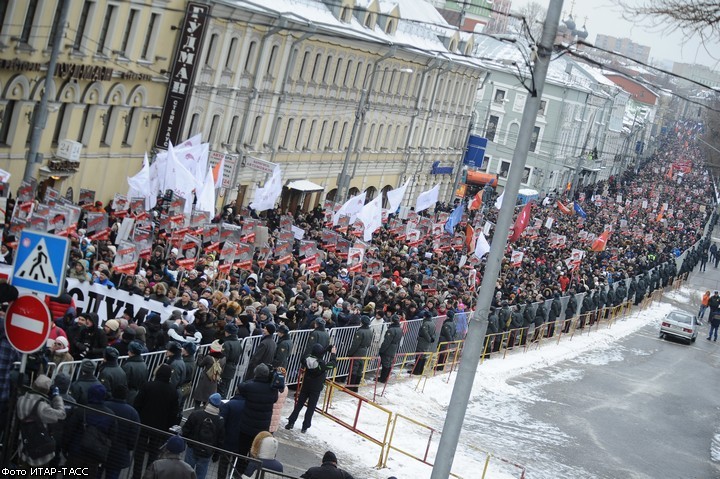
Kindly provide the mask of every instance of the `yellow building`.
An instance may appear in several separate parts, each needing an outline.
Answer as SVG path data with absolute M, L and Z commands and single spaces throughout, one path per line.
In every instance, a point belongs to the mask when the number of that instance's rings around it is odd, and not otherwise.
M 213 3 L 212 20 L 206 34 L 200 66 L 182 137 L 200 134 L 211 150 L 240 156 L 232 191 L 227 191 L 224 202 L 250 203 L 257 185 L 262 185 L 274 162 L 281 165 L 285 187 L 280 206 L 294 211 L 298 205 L 308 210 L 326 198 L 338 200 L 344 192 L 337 194 L 339 177 L 346 171 L 349 196 L 366 190 L 367 201 L 411 179 L 409 199 L 439 183 L 441 202 L 450 198 L 454 179 L 464 151 L 475 91 L 486 73 L 477 60 L 471 58 L 473 36 L 452 29 L 430 4 L 413 0 L 309 0 L 298 3 L 287 0 L 221 0 Z
M 140 168 L 144 152 L 152 150 L 168 84 L 167 71 L 173 59 L 178 31 L 185 15 L 186 1 L 176 0 L 95 1 L 89 0 L 69 0 L 69 10 L 48 105 L 48 117 L 38 150 L 44 159 L 35 166 L 34 176 L 41 187 L 50 185 L 64 193 L 71 186 L 76 200 L 80 188 L 96 190 L 96 198 L 105 202 L 116 192 L 126 193 L 127 187 L 126 176 L 135 174 Z M 55 30 L 64 26 L 59 23 L 61 2 L 57 0 L 0 1 L 0 168 L 11 173 L 10 188 L 14 193 L 23 177 L 34 109 L 41 97 Z M 82 143 L 78 159 L 58 152 L 58 146 L 67 145 L 63 140 Z

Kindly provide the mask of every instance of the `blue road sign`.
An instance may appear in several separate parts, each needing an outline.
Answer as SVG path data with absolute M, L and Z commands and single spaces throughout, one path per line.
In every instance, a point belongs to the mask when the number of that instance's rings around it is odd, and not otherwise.
M 64 237 L 47 233 L 25 229 L 21 231 L 13 266 L 13 274 L 11 280 L 12 285 L 52 296 L 59 296 L 63 288 L 70 246 L 69 240 Z

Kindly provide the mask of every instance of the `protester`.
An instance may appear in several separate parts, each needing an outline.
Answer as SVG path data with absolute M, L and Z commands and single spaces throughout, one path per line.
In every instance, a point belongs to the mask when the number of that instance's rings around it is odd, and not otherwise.
M 302 426 L 301 432 L 304 433 L 312 426 L 312 418 L 321 392 L 324 386 L 327 373 L 335 367 L 336 355 L 336 350 L 334 346 L 323 347 L 322 344 L 317 343 L 313 346 L 310 356 L 302 358 L 302 366 L 304 369 L 304 375 L 301 387 L 296 400 L 294 409 L 288 419 L 285 429 L 292 430 L 300 412 L 307 402 L 306 410 Z M 331 355 L 327 363 L 323 358 L 328 348 L 330 348 Z
M 170 437 L 162 447 L 165 453 L 161 459 L 156 460 L 149 464 L 149 466 L 142 477 L 142 479 L 197 479 L 196 473 L 192 467 L 182 460 L 181 456 L 186 449 L 185 441 L 180 436 L 176 435 Z
M 188 417 L 182 427 L 182 436 L 190 440 L 184 460 L 196 471 L 197 479 L 205 479 L 211 458 L 215 452 L 215 448 L 222 448 L 225 435 L 225 425 L 223 417 L 219 415 L 222 397 L 216 393 L 210 396 L 208 402 L 203 409 L 195 409 Z
M 331 451 L 327 451 L 322 458 L 322 465 L 310 468 L 299 477 L 306 479 L 330 479 L 334 478 L 343 479 L 353 479 L 353 476 L 347 472 L 337 467 L 337 456 Z
M 66 419 L 64 403 L 57 386 L 52 386 L 51 380 L 48 376 L 40 375 L 35 380 L 30 391 L 20 397 L 17 402 L 16 411 L 17 418 L 22 422 L 31 421 L 36 421 L 44 426 L 48 438 L 49 436 L 47 426 Z M 24 437 L 24 430 L 21 425 L 19 452 L 20 459 L 29 466 L 40 466 L 48 464 L 54 458 L 57 451 L 54 441 L 49 448 L 42 448 L 43 438 L 35 434 L 29 437 Z

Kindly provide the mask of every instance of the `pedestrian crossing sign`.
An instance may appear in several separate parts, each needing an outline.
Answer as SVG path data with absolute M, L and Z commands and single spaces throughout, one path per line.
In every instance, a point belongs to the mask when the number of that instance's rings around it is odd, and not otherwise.
M 63 289 L 70 246 L 69 240 L 64 237 L 43 232 L 23 229 L 17 244 L 17 248 L 13 265 L 13 274 L 11 280 L 13 286 L 47 294 L 51 296 L 59 296 Z

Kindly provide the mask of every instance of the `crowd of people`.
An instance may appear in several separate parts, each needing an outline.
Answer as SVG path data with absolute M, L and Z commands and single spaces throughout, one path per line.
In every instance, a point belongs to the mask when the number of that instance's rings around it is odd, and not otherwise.
M 364 265 L 379 264 L 379 270 L 355 269 L 338 246 L 358 244 L 352 228 L 335 229 L 333 246 L 328 244 L 328 211 L 321 205 L 306 213 L 298 211 L 292 217 L 277 210 L 264 213 L 226 208 L 211 221 L 242 226 L 249 220 L 267 227 L 269 244 L 257 247 L 252 259 L 242 266 L 223 264 L 218 246 L 202 240 L 207 249 L 189 263 L 169 230 L 154 229 L 150 254 L 138 260 L 134 271 L 119 271 L 114 263 L 118 248 L 113 244 L 121 223 L 110 207 L 107 240 L 86 234 L 87 215 L 84 213 L 67 235 L 73 242 L 67 277 L 133 293 L 173 308 L 168 318 L 152 313 L 140 320 L 126 309 L 119 317 L 101 321 L 95 312 L 80 310 L 68 292 L 46 299 L 55 323 L 46 349 L 39 354 L 31 395 L 17 408 L 18 419 L 39 414 L 47 424 L 65 423 L 55 450 L 37 458 L 22 456 L 28 464 L 45 464 L 63 457 L 69 464 L 98 468 L 101 463 L 108 479 L 130 466 L 134 457 L 133 477 L 164 477 L 168 470 L 181 474 L 186 466 L 156 460 L 161 445 L 178 456 L 186 447 L 181 438 L 166 441 L 164 436 L 143 428 L 118 427 L 119 418 L 140 423 L 163 432 L 180 424 L 181 404 L 190 397 L 195 407 L 182 427 L 182 435 L 188 441 L 184 459 L 199 479 L 204 479 L 211 461 L 218 460 L 219 478 L 233 466 L 243 472 L 257 463 L 234 465 L 212 446 L 260 459 L 264 467 L 276 459 L 277 445 L 272 435 L 278 428 L 283 404 L 288 392 L 278 379 L 286 373 L 294 348 L 289 332 L 312 329 L 300 360 L 306 377 L 285 428 L 292 430 L 307 399 L 301 432 L 307 431 L 327 373 L 336 365 L 327 330 L 347 326 L 357 326 L 346 356 L 359 358 L 366 356 L 372 342 L 377 341 L 381 359 L 380 381 L 387 381 L 404 331 L 402 321 L 423 320 L 417 334 L 417 353 L 431 351 L 466 334 L 485 259 L 474 257 L 467 224 L 480 230 L 492 241 L 498 211 L 487 194 L 484 207 L 466 213 L 453 236 L 442 243 L 459 247 L 438 247 L 432 225 L 456 206 L 437 204 L 433 214 L 412 215 L 402 221 L 392 215 L 364 248 Z M 687 130 L 680 126 L 663 138 L 663 148 L 644 163 L 617 176 L 579 189 L 572 199 L 567 191 L 557 191 L 532 207 L 530 225 L 516 242 L 509 244 L 500 276 L 497 278 L 487 334 L 540 325 L 630 300 L 636 302 L 704 261 L 715 246 L 702 236 L 704 224 L 716 222 L 714 185 Z M 0 400 L 7 412 L 11 363 L 17 359 L 2 332 L 0 342 Z M 91 461 L 80 437 L 91 427 L 111 438 L 112 455 L 99 451 Z M 57 373 L 50 382 L 44 362 L 81 361 L 77 380 Z M 272 255 L 276 246 L 286 241 L 289 223 L 305 232 L 302 240 L 294 240 L 289 259 Z M 242 377 L 238 370 L 243 337 L 262 336 Z M 156 371 L 149 371 L 142 354 L 165 350 L 165 361 Z M 362 361 L 356 361 L 348 373 L 348 388 L 360 384 Z M 426 234 L 410 244 L 404 237 L 408 221 Z M 412 373 L 423 374 L 426 356 L 419 355 Z M 604 248 L 593 248 L 596 239 L 608 231 Z M 375 338 L 370 325 L 384 325 L 381 338 Z M 308 261 L 308 245 L 317 249 L 317 261 Z M 512 251 L 524 253 L 521 262 L 511 264 Z M 675 260 L 683 251 L 689 251 L 679 269 Z M 209 345 L 207 354 L 196 354 L 200 345 Z M 569 297 L 564 309 L 558 303 L 561 296 Z M 446 317 L 439 328 L 433 318 Z M 35 411 L 32 406 L 49 396 Z M 581 305 L 574 296 L 584 294 Z

